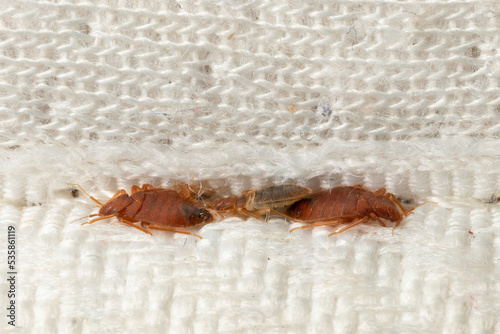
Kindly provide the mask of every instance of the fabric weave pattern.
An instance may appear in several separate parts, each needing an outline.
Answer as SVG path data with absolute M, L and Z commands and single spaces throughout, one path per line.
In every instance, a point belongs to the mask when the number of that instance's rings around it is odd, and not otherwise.
M 500 99 L 499 62 L 496 58 L 500 33 L 499 7 L 497 1 L 289 1 L 123 0 L 51 1 L 13 0 L 0 3 L 0 222 L 3 231 L 14 225 L 17 231 L 18 263 L 17 330 L 28 333 L 165 333 L 499 333 L 500 223 Z M 168 187 L 180 182 L 196 183 L 208 179 L 208 185 L 227 195 L 272 184 L 296 183 L 316 189 L 360 184 L 372 191 L 385 186 L 409 207 L 428 200 L 438 203 L 421 206 L 393 232 L 370 223 L 329 238 L 333 228 L 325 227 L 288 232 L 300 224 L 273 217 L 267 224 L 253 219 L 227 218 L 194 230 L 203 240 L 179 234 L 155 232 L 154 238 L 112 220 L 84 226 L 69 222 L 97 211 L 84 193 L 74 198 L 67 183 L 79 183 L 99 200 L 106 200 L 118 190 L 145 183 Z M 14 329 L 4 321 L 0 327 L 9 332 Z M 8 289 L 5 280 L 0 281 L 4 296 Z

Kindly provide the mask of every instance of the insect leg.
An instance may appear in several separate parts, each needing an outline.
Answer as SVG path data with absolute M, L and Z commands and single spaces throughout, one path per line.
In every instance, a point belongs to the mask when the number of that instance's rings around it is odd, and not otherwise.
M 267 214 L 272 210 L 270 209 L 264 209 L 253 212 L 249 211 L 244 208 L 237 208 L 237 211 L 241 214 L 250 216 L 267 223 L 268 222 L 264 219 L 262 217 L 263 214 Z
M 186 183 L 182 183 L 178 184 L 175 184 L 173 188 L 186 197 L 191 199 L 195 199 L 200 196 L 200 194 L 190 188 L 190 186 Z
M 262 218 L 263 215 L 268 215 L 266 214 L 272 213 L 276 214 L 285 218 L 289 218 L 289 219 L 293 220 L 292 217 L 284 213 L 274 209 L 270 208 L 263 209 L 255 211 L 249 211 L 244 208 L 237 208 L 237 211 L 241 214 L 250 216 L 267 223 L 268 221 Z
M 387 193 L 383 195 L 388 198 L 398 206 L 405 215 L 405 216 L 407 215 L 406 212 L 407 212 L 404 208 L 400 202 L 393 193 Z
M 308 221 L 302 221 L 292 217 L 283 212 L 281 212 L 277 210 L 270 208 L 269 209 L 265 209 L 267 210 L 286 219 L 293 220 L 291 221 L 296 221 L 306 223 L 310 222 L 312 223 L 317 221 L 318 220 Z
M 378 222 L 382 227 L 386 227 L 385 223 L 377 216 L 374 214 L 372 214 L 371 217 L 372 218 L 378 221 Z
M 296 230 L 310 228 L 318 227 L 323 226 L 330 226 L 342 224 L 345 221 L 341 220 L 343 219 L 337 218 L 330 221 L 325 221 L 316 223 L 312 223 L 299 227 L 290 230 L 290 233 Z
M 329 236 L 336 234 L 339 234 L 355 226 L 365 222 L 368 220 L 369 220 L 370 217 L 363 217 L 365 218 L 361 218 L 352 222 L 348 225 L 340 230 L 336 232 L 331 233 Z
M 131 194 L 135 193 L 139 191 L 153 190 L 158 188 L 156 188 L 149 184 L 145 184 L 141 187 L 137 186 L 132 186 Z
M 108 202 L 116 198 L 121 195 L 126 194 L 128 193 L 123 189 L 122 189 L 120 190 L 116 193 L 115 194 L 112 198 L 108 200 Z
M 273 213 L 274 213 L 285 218 L 287 218 L 293 221 L 304 222 L 308 222 L 308 221 L 305 220 L 301 220 L 293 217 L 283 212 L 281 212 L 277 210 L 270 208 L 269 210 Z M 315 221 L 310 221 L 310 222 L 314 222 Z
M 387 191 L 385 187 L 381 187 L 383 188 L 378 189 L 374 194 L 378 196 L 379 195 L 385 195 Z
M 87 224 L 91 224 L 97 221 L 106 219 L 116 217 L 116 216 L 114 213 L 113 215 L 101 216 L 103 217 L 96 218 L 88 222 L 83 223 L 81 224 L 82 226 Z
M 146 228 L 172 232 L 176 233 L 180 233 L 194 236 L 199 238 L 202 239 L 202 237 L 198 235 L 185 231 L 180 230 L 172 228 L 168 228 L 161 225 L 153 224 L 146 222 L 141 222 L 141 225 Z
M 385 195 L 387 197 L 392 201 L 399 206 L 405 216 L 407 216 L 411 213 L 417 208 L 428 203 L 430 203 L 437 204 L 434 202 L 427 201 L 421 204 L 407 210 L 405 210 L 401 203 L 399 201 L 393 194 L 389 193 Z
M 152 236 L 152 233 L 149 231 L 138 225 L 123 218 L 120 221 L 128 225 L 138 229 Z

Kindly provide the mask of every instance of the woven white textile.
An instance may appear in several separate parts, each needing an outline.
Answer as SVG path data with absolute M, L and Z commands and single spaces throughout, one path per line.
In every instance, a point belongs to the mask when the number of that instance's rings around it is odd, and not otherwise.
M 500 333 L 500 59 L 500 7 L 497 1 L 259 1 L 160 0 L 56 1 L 0 0 L 0 291 L 2 333 Z M 65 183 L 79 183 L 97 199 L 106 201 L 117 191 L 146 183 L 168 187 L 180 182 L 208 181 L 208 185 L 229 195 L 272 184 L 296 183 L 317 189 L 359 184 L 373 191 L 383 186 L 399 197 L 407 208 L 429 200 L 435 202 L 418 208 L 394 230 L 374 224 L 361 225 L 330 238 L 333 227 L 288 231 L 301 225 L 273 217 L 267 224 L 255 219 L 227 218 L 191 231 L 204 239 L 167 232 L 155 232 L 153 237 L 113 220 L 82 226 L 71 221 L 98 211 L 94 202 Z M 7 324 L 7 227 L 16 227 L 16 328 Z

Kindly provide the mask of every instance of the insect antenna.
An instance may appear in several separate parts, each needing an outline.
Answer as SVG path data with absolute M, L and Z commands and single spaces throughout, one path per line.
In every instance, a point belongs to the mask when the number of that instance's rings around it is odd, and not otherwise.
M 89 198 L 98 204 L 99 204 L 99 208 L 103 206 L 103 204 L 93 197 L 78 184 L 66 183 L 69 185 L 75 186 L 79 187 L 81 191 L 85 193 Z M 77 219 L 69 223 L 71 224 L 75 222 L 84 218 L 89 218 L 93 217 L 100 216 L 99 214 L 94 214 L 86 216 Z M 87 223 L 83 223 L 82 225 L 90 223 L 91 222 L 85 222 Z
M 93 215 L 84 216 L 75 220 L 70 222 L 71 225 L 73 223 L 84 218 L 88 218 L 92 217 L 99 216 L 99 214 L 91 214 Z
M 413 213 L 413 211 L 417 208 L 422 206 L 426 204 L 437 204 L 436 202 L 428 201 L 425 202 L 414 207 L 407 210 L 403 211 L 405 216 L 409 215 L 409 214 Z
M 406 209 L 405 211 L 403 207 L 403 215 L 405 217 L 413 213 L 413 211 L 417 208 L 422 206 L 426 204 L 438 204 L 438 203 L 430 201 L 427 201 L 425 202 L 407 210 Z M 401 222 L 401 220 L 399 221 L 397 221 L 396 224 L 392 230 L 392 235 L 394 235 L 394 229 L 398 227 Z M 399 204 L 402 209 L 402 204 L 401 206 L 399 202 Z
M 79 187 L 81 191 L 85 193 L 89 198 L 101 206 L 100 207 L 104 206 L 103 205 L 103 204 L 93 197 L 87 192 L 78 184 L 66 183 L 66 184 Z

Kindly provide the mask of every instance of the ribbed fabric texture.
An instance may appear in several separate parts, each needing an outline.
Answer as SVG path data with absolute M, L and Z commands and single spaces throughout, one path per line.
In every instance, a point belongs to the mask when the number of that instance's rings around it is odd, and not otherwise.
M 8 226 L 15 226 L 17 242 L 16 329 L 28 333 L 500 333 L 500 156 L 499 8 L 497 1 L 192 1 L 56 1 L 4 0 L 0 5 L 0 205 L 1 246 L 6 244 Z M 218 222 L 190 230 L 204 238 L 155 231 L 153 237 L 113 220 L 82 226 L 73 220 L 97 212 L 94 201 L 65 183 L 78 183 L 103 202 L 119 190 L 146 183 L 166 187 L 207 180 L 204 185 L 226 196 L 272 184 L 295 183 L 318 190 L 341 185 L 361 185 L 373 191 L 385 186 L 408 207 L 427 201 L 436 202 L 419 207 L 395 230 L 368 223 L 331 237 L 332 226 L 288 232 L 301 224 L 274 217 L 267 224 L 255 219 L 218 218 Z M 5 318 L 0 325 L 2 332 L 14 331 Z M 1 278 L 0 293 L 7 297 L 8 285 Z

